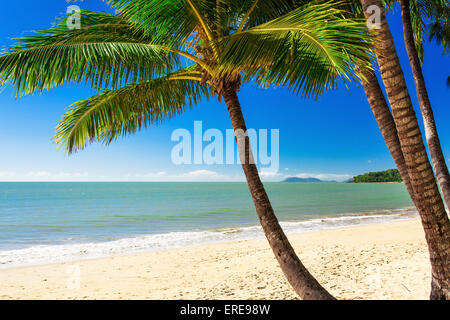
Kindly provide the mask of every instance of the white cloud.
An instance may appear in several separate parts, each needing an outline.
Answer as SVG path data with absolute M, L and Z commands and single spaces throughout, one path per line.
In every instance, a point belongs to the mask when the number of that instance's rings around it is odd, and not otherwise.
M 352 175 L 346 174 L 339 174 L 321 173 L 299 173 L 301 174 L 297 174 L 294 176 L 301 178 L 315 178 L 326 181 L 333 180 L 340 181 L 344 181 L 352 177 Z
M 46 171 L 31 171 L 27 173 L 5 172 L 0 172 L 0 180 L 5 181 L 87 181 L 90 175 L 86 172 L 60 172 L 54 173 Z
M 120 176 L 93 176 L 86 172 L 61 172 L 37 171 L 31 171 L 27 173 L 19 173 L 8 171 L 0 171 L 0 181 L 137 181 L 162 182 L 166 181 L 195 182 L 205 181 L 210 182 L 216 181 L 225 182 L 244 182 L 245 178 L 243 173 L 237 173 L 233 175 L 225 174 L 210 170 L 202 169 L 179 173 L 170 173 L 162 171 L 151 173 L 140 173 L 128 174 Z M 294 177 L 305 178 L 312 177 L 327 181 L 328 180 L 345 181 L 353 176 L 346 174 L 314 173 L 298 173 Z M 269 182 L 272 181 L 281 181 L 288 177 L 293 176 L 288 174 L 263 170 L 259 172 L 261 180 Z
M 187 173 L 182 174 L 181 176 L 190 177 L 207 177 L 216 176 L 217 174 L 217 172 L 208 170 L 197 170 L 195 171 L 191 171 Z
M 213 181 L 243 181 L 242 176 L 229 176 L 210 170 L 201 169 L 183 173 L 173 174 L 169 174 L 165 172 L 152 173 L 138 174 L 134 175 L 134 178 L 129 176 L 127 180 L 138 181 L 153 181 L 157 182 L 172 181 L 188 182 Z
M 230 176 L 209 170 L 202 169 L 182 173 L 172 174 L 163 171 L 152 173 L 144 173 L 128 174 L 121 176 L 92 176 L 85 172 L 57 172 L 55 173 L 47 171 L 32 171 L 25 173 L 19 173 L 7 171 L 0 172 L 0 181 L 156 181 L 186 181 L 184 182 L 193 181 L 244 181 L 243 176 L 244 175 Z
M 15 173 L 13 172 L 4 171 L 0 171 L 0 179 L 3 180 L 9 179 L 14 177 L 15 175 Z
M 259 172 L 259 174 L 261 178 L 261 180 L 268 181 L 279 181 L 283 180 L 286 176 L 284 174 L 277 172 L 269 171 L 265 171 L 263 170 Z
M 196 171 L 192 171 L 179 175 L 179 179 L 183 180 L 184 181 L 221 181 L 228 180 L 228 177 L 224 175 L 218 173 L 214 171 L 206 170 L 194 170 Z
M 166 172 L 162 171 L 160 172 L 154 173 L 150 173 L 140 174 L 138 173 L 133 176 L 137 178 L 152 179 L 156 179 L 167 176 L 166 175 Z M 133 179 L 131 178 L 132 176 L 130 175 L 126 175 L 125 178 L 128 179 Z

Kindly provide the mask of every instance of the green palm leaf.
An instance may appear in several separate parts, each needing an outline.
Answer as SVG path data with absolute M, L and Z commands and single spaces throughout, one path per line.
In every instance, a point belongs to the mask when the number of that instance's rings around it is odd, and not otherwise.
M 131 23 L 120 16 L 102 12 L 94 12 L 82 9 L 81 12 L 80 29 L 68 29 L 66 20 L 69 15 L 64 15 L 57 20 L 49 30 L 35 31 L 33 36 L 16 38 L 20 40 L 20 43 L 12 46 L 11 48 L 17 50 L 34 48 L 40 45 L 45 46 L 53 44 L 64 44 L 84 42 L 125 42 L 148 43 L 152 41 L 152 37 L 146 36 L 141 26 Z
M 297 91 L 303 89 L 303 94 L 318 96 L 328 87 L 334 87 L 338 79 L 350 80 L 355 78 L 357 74 L 353 64 L 368 65 L 369 61 L 370 42 L 360 41 L 368 33 L 363 21 L 342 18 L 348 13 L 338 8 L 332 3 L 316 3 L 296 9 L 277 19 L 245 31 L 236 33 L 224 38 L 222 45 L 224 48 L 221 72 L 225 73 L 242 72 L 247 80 L 255 78 L 261 86 L 275 85 L 287 85 Z
M 450 40 L 450 26 L 449 22 L 450 12 L 450 0 L 412 0 L 409 2 L 410 8 L 411 22 L 413 30 L 415 45 L 419 59 L 423 62 L 424 54 L 424 41 L 428 36 L 428 40 L 435 40 L 438 44 L 442 46 L 444 53 L 448 51 Z M 392 10 L 397 1 L 391 0 L 386 0 L 385 3 L 388 8 Z
M 193 80 L 198 75 L 190 68 L 172 74 L 162 78 L 154 79 L 144 83 L 126 86 L 116 90 L 107 90 L 100 94 L 73 104 L 63 118 L 57 128 L 57 132 L 54 138 L 58 146 L 64 146 L 67 152 L 71 153 L 84 148 L 90 142 L 96 140 L 103 143 L 108 144 L 118 137 L 133 133 L 151 124 L 157 124 L 184 111 L 187 107 L 195 105 L 203 98 L 208 98 L 212 95 L 209 85 L 200 85 L 199 79 Z
M 444 53 L 447 53 L 450 47 L 450 0 L 436 0 L 435 2 L 431 2 L 435 5 L 426 7 L 425 6 L 428 19 L 432 21 L 429 25 L 429 40 L 435 40 L 438 44 L 442 46 Z
M 151 35 L 153 39 L 159 42 L 172 43 L 181 39 L 185 39 L 193 33 L 199 22 L 192 8 L 186 0 L 109 0 L 108 3 L 115 8 L 129 20 L 141 26 L 147 35 Z
M 308 0 L 299 1 L 285 0 L 248 0 L 246 1 L 242 1 L 240 9 L 243 15 L 242 25 L 245 26 L 242 30 L 260 25 L 264 23 L 277 18 L 289 12 L 294 9 L 299 7 L 309 2 Z
M 19 43 L 0 55 L 0 81 L 4 82 L 8 78 L 16 88 L 18 95 L 39 92 L 69 82 L 79 83 L 83 80 L 90 80 L 91 87 L 96 90 L 110 86 L 114 88 L 130 81 L 135 83 L 145 81 L 151 78 L 166 74 L 181 64 L 179 56 L 158 45 L 148 43 L 151 39 L 143 34 L 141 29 L 133 26 L 122 18 L 104 13 L 94 13 L 83 11 L 82 20 L 83 28 L 78 30 L 70 30 L 60 21 L 53 29 L 36 32 L 40 35 L 19 38 Z
M 172 116 L 197 103 L 201 97 L 221 92 L 223 82 L 231 79 L 247 81 L 255 80 L 258 86 L 285 85 L 306 95 L 318 96 L 327 88 L 336 86 L 339 79 L 349 81 L 357 77 L 352 64 L 362 66 L 370 62 L 369 37 L 363 20 L 344 18 L 352 15 L 345 10 L 350 3 L 280 0 L 110 0 L 111 5 L 118 10 L 118 15 L 82 11 L 81 29 L 69 30 L 65 24 L 66 15 L 51 29 L 38 32 L 32 36 L 19 38 L 20 42 L 0 55 L 0 83 L 12 83 L 19 95 L 37 92 L 66 83 L 86 81 L 95 91 L 103 91 L 94 97 L 75 103 L 62 119 L 55 137 L 58 144 L 70 152 L 84 148 L 89 141 L 97 140 L 105 143 Z

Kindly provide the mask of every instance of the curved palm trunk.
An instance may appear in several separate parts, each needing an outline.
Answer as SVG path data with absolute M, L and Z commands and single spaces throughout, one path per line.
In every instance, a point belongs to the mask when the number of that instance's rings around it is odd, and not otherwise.
M 361 0 L 366 18 L 371 20 L 371 12 L 368 7 L 374 5 L 380 8 L 380 25 L 376 31 L 375 52 L 379 63 L 381 74 L 392 110 L 403 154 L 404 155 L 415 196 L 416 202 L 424 230 L 430 256 L 432 274 L 430 299 L 450 299 L 450 221 L 447 215 L 440 193 L 436 184 L 433 171 L 429 162 L 418 123 L 407 88 L 404 77 L 385 15 L 381 0 Z
M 414 40 L 410 12 L 410 4 L 409 0 L 401 0 L 401 12 L 403 27 L 403 32 L 405 45 L 413 75 L 419 104 L 423 119 L 425 130 L 425 134 L 430 153 L 431 160 L 447 207 L 450 208 L 450 176 L 441 147 L 434 118 L 433 113 L 429 99 L 421 66 L 417 53 Z
M 245 134 L 245 143 L 238 142 L 238 150 L 240 155 L 242 166 L 261 226 L 280 266 L 290 284 L 302 299 L 323 300 L 335 299 L 332 295 L 328 293 L 308 271 L 299 259 L 279 224 L 260 178 L 256 165 L 249 160 L 252 158 L 248 136 Z M 225 89 L 223 96 L 229 112 L 233 128 L 236 134 L 237 130 L 243 132 L 247 131 L 244 119 L 235 89 Z
M 366 80 L 362 82 L 363 87 L 370 106 L 385 142 L 397 167 L 408 192 L 413 202 L 415 203 L 415 197 L 413 188 L 410 179 L 405 159 L 402 152 L 395 122 L 381 88 L 374 72 L 372 71 L 363 71 L 363 75 L 365 76 Z

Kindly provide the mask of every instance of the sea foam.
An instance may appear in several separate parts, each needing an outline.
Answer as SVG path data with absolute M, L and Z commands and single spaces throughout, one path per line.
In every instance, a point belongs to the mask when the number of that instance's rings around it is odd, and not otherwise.
M 125 238 L 104 242 L 75 243 L 62 245 L 39 245 L 21 249 L 0 251 L 0 269 L 25 266 L 63 262 L 68 262 L 77 260 L 129 254 L 190 246 L 208 243 L 223 242 L 237 240 L 246 240 L 264 237 L 261 226 L 250 226 L 238 228 L 226 228 L 214 230 L 182 232 L 173 232 Z M 398 209 L 377 211 L 359 214 L 351 214 L 300 221 L 285 221 L 280 223 L 286 234 L 295 234 L 355 225 L 361 225 L 409 219 L 417 216 L 417 211 L 412 207 Z

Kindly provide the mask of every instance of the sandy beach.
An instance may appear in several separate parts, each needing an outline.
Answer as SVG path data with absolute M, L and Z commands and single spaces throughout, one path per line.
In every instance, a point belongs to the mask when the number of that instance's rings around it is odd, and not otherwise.
M 210 244 L 160 251 L 63 263 L 0 270 L 0 299 L 298 299 L 285 279 L 265 239 L 250 240 Z M 323 285 L 338 299 L 428 299 L 430 283 L 430 265 L 423 231 L 419 219 L 352 227 L 292 235 L 289 238 L 304 264 Z

